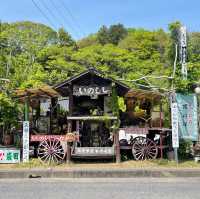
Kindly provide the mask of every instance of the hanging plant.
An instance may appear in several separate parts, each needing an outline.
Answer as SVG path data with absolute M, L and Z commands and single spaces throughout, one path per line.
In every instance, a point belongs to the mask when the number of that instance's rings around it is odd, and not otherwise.
M 111 130 L 114 132 L 116 132 L 120 125 L 119 114 L 119 108 L 118 97 L 117 92 L 115 86 L 116 85 L 112 86 L 111 102 L 111 104 L 112 114 L 117 117 L 117 120 L 114 121 L 112 127 L 111 125 Z

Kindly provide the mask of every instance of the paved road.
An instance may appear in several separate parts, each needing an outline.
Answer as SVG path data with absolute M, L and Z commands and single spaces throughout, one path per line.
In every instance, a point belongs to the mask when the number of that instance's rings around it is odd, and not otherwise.
M 10 179 L 6 180 L 0 179 L 0 199 L 69 199 L 128 199 L 194 199 L 200 199 L 200 178 L 167 178 L 150 178 L 116 179 L 117 178 L 109 179 L 41 179 Z

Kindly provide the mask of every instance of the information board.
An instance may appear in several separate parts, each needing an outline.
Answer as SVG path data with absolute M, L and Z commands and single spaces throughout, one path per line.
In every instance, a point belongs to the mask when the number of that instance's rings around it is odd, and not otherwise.
M 20 161 L 20 150 L 16 149 L 0 148 L 0 163 L 19 163 Z

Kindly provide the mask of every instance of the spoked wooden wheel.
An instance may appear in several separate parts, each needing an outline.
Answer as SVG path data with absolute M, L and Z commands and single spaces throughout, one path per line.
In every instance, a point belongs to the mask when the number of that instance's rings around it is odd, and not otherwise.
M 56 163 L 58 164 L 62 162 L 65 156 L 64 150 L 59 140 L 53 138 L 49 140 L 45 140 L 40 143 L 38 147 L 38 155 L 39 157 L 42 161 L 50 164 L 51 163 Z
M 156 158 L 158 153 L 158 149 L 155 143 L 150 139 L 140 136 L 138 137 L 136 137 L 133 141 L 132 152 L 135 159 L 138 160 L 154 159 Z

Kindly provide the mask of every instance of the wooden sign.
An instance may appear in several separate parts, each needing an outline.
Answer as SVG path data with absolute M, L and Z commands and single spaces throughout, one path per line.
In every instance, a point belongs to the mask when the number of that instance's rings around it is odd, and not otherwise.
M 128 127 L 120 128 L 120 130 L 124 130 L 126 134 L 148 134 L 149 133 L 148 129 L 149 130 L 148 128 L 143 128 L 132 126 Z
M 111 93 L 111 87 L 105 86 L 100 87 L 98 86 L 75 86 L 77 85 L 73 86 L 73 95 L 78 96 L 95 96 L 109 94 Z
M 73 154 L 79 156 L 114 156 L 115 154 L 115 152 L 114 147 L 76 147 Z

